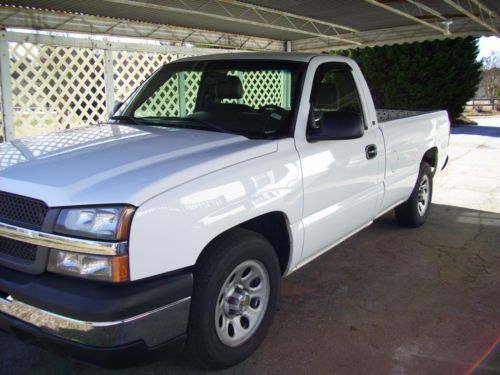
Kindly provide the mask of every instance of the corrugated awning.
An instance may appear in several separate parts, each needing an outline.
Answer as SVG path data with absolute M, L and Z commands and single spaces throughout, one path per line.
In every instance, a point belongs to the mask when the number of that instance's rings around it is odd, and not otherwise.
M 307 0 L 301 1 L 279 0 L 255 0 L 251 2 L 234 0 L 89 0 L 85 1 L 75 0 L 5 1 L 0 9 L 0 23 L 5 27 L 19 27 L 36 29 L 94 33 L 109 35 L 143 37 L 187 43 L 202 44 L 244 49 L 273 50 L 310 51 L 346 48 L 367 45 L 387 44 L 463 36 L 498 35 L 500 27 L 500 0 Z

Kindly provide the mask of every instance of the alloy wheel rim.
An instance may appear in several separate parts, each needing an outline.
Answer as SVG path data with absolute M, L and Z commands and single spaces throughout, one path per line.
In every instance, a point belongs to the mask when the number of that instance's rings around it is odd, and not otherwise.
M 247 341 L 256 331 L 260 325 L 266 312 L 270 295 L 270 285 L 268 272 L 262 263 L 256 260 L 248 260 L 243 262 L 234 268 L 226 279 L 221 288 L 217 298 L 217 303 L 215 311 L 215 326 L 218 337 L 224 344 L 231 347 L 235 347 L 240 345 Z
M 424 215 L 426 211 L 429 204 L 430 196 L 429 179 L 427 175 L 423 175 L 419 185 L 417 206 L 419 215 L 422 216 Z

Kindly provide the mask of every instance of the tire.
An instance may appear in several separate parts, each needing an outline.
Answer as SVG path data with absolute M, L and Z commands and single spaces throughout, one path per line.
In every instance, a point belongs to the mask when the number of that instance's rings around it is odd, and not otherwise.
M 267 334 L 275 314 L 281 279 L 279 260 L 273 247 L 262 235 L 245 229 L 236 228 L 214 240 L 204 252 L 197 264 L 194 275 L 194 283 L 188 332 L 187 353 L 189 357 L 198 367 L 214 369 L 228 368 L 246 359 L 256 350 Z
M 409 199 L 397 207 L 395 209 L 396 218 L 401 225 L 408 227 L 415 228 L 419 227 L 425 223 L 430 212 L 433 186 L 431 167 L 427 163 L 423 162 L 420 167 L 419 175 L 415 186 Z

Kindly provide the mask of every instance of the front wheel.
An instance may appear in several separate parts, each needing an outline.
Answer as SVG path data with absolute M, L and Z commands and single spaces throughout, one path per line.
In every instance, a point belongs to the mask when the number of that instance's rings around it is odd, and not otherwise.
M 260 234 L 244 229 L 237 228 L 215 240 L 205 251 L 196 268 L 188 335 L 188 347 L 189 353 L 199 366 L 206 368 L 225 368 L 235 365 L 250 356 L 257 348 L 264 338 L 272 322 L 276 308 L 281 276 L 278 258 L 272 245 Z
M 415 228 L 424 224 L 429 214 L 431 205 L 433 184 L 431 167 L 425 162 L 421 164 L 418 178 L 411 195 L 407 201 L 395 208 L 396 217 L 399 223 L 405 226 Z

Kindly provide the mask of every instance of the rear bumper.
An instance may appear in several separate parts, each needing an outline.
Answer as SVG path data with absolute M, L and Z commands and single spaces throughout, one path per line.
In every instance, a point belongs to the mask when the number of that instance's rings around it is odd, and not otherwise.
M 442 170 L 444 170 L 445 169 L 447 165 L 449 160 L 449 156 L 447 156 L 443 165 L 441 169 Z
M 137 282 L 126 285 L 115 285 L 87 282 L 49 274 L 36 276 L 24 274 L 0 267 L 0 329 L 8 332 L 21 339 L 74 358 L 97 364 L 104 367 L 125 367 L 155 358 L 156 353 L 174 350 L 173 346 L 181 346 L 187 330 L 190 307 L 190 297 L 192 289 L 192 274 L 187 272 L 168 276 L 162 278 Z

